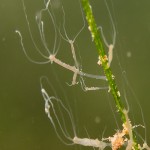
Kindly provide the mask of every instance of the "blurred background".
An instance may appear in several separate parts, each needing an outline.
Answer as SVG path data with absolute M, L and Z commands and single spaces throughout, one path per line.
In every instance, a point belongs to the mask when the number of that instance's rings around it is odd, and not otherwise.
M 32 59 L 40 62 L 45 61 L 36 51 L 30 36 L 23 8 L 22 1 L 18 0 L 0 0 L 0 71 L 0 150 L 54 150 L 63 149 L 67 150 L 74 149 L 93 149 L 80 146 L 66 146 L 58 139 L 50 122 L 44 110 L 44 101 L 41 93 L 40 80 L 41 76 L 46 76 L 51 84 L 54 90 L 46 84 L 44 84 L 49 95 L 53 96 L 55 92 L 67 108 L 70 108 L 73 115 L 78 137 L 84 137 L 97 138 L 108 137 L 114 134 L 116 129 L 121 128 L 121 122 L 118 114 L 117 114 L 113 100 L 110 94 L 105 90 L 84 92 L 80 84 L 70 87 L 67 83 L 71 84 L 72 78 L 72 73 L 55 64 L 40 65 L 29 62 L 22 50 L 19 37 L 14 30 L 19 30 L 22 35 L 24 45 L 28 54 Z M 150 1 L 146 0 L 142 1 L 138 0 L 107 0 L 108 5 L 110 10 L 117 33 L 113 60 L 111 66 L 121 93 L 122 99 L 126 106 L 129 105 L 130 112 L 129 115 L 133 125 L 146 125 L 146 140 L 145 137 L 145 131 L 140 126 L 136 130 L 141 136 L 145 140 L 150 144 L 149 140 L 150 130 L 150 119 L 149 115 L 150 111 L 150 97 L 149 93 L 150 85 L 150 32 Z M 78 0 L 51 0 L 53 13 L 55 14 L 55 25 L 59 28 L 63 36 L 65 36 L 62 28 L 63 20 L 62 5 L 65 12 L 65 26 L 67 34 L 70 39 L 74 38 L 83 25 L 83 20 L 80 5 Z M 97 65 L 98 55 L 86 25 L 85 28 L 75 41 L 74 45 L 77 52 L 78 61 L 83 71 L 92 74 L 103 75 L 102 69 Z M 95 1 L 91 1 L 92 8 L 98 25 L 102 26 L 104 34 L 109 44 L 111 44 L 113 37 L 112 23 L 107 9 L 104 0 L 99 0 Z M 44 0 L 24 0 L 25 6 L 33 37 L 41 51 L 48 56 L 45 52 L 39 34 L 38 28 L 35 17 L 44 6 Z M 71 53 L 70 45 L 58 35 L 56 47 L 59 45 L 59 38 L 61 41 L 57 55 L 60 60 L 73 65 L 73 61 Z M 44 13 L 43 18 L 45 26 L 45 34 L 50 52 L 54 52 L 53 47 L 55 37 L 53 24 L 48 15 Z M 102 87 L 108 85 L 103 81 L 85 78 L 86 86 L 98 86 Z M 62 114 L 67 123 L 68 132 L 73 135 L 67 116 Z M 143 122 L 142 113 L 145 121 Z M 127 98 L 128 104 L 125 101 Z

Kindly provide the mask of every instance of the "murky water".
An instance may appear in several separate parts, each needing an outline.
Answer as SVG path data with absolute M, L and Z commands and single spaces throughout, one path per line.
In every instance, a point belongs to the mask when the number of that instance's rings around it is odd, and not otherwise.
M 66 106 L 71 108 L 78 135 L 82 137 L 98 138 L 107 137 L 113 134 L 118 125 L 121 127 L 120 118 L 116 112 L 112 97 L 105 90 L 85 92 L 81 88 L 80 84 L 75 86 L 69 87 L 66 83 L 71 83 L 72 79 L 72 73 L 55 64 L 37 65 L 28 61 L 23 52 L 20 43 L 20 39 L 14 30 L 19 30 L 22 34 L 25 48 L 32 59 L 43 62 L 43 58 L 37 54 L 30 37 L 27 24 L 23 10 L 22 4 L 20 0 L 0 0 L 0 69 L 1 67 L 0 76 L 0 150 L 37 150 L 80 149 L 89 149 L 89 148 L 74 146 L 67 146 L 60 142 L 56 135 L 50 122 L 44 111 L 44 102 L 40 90 L 40 77 L 47 76 L 57 95 L 63 102 Z M 149 128 L 150 124 L 149 114 L 150 98 L 149 92 L 150 80 L 150 71 L 149 67 L 150 61 L 150 9 L 149 11 L 150 1 L 129 0 L 123 1 L 112 0 L 108 2 L 115 25 L 117 33 L 116 43 L 114 51 L 114 58 L 111 65 L 121 92 L 122 97 L 126 96 L 128 100 L 130 109 L 130 117 L 134 125 L 139 124 L 143 124 L 140 108 L 141 106 L 144 117 L 147 131 L 147 141 L 150 140 L 149 136 L 150 134 Z M 58 27 L 62 31 L 62 24 L 63 22 L 61 6 L 64 6 L 66 25 L 65 25 L 67 33 L 70 39 L 73 38 L 83 25 L 83 21 L 78 1 L 68 0 L 62 1 L 58 0 L 53 2 L 53 7 Z M 93 43 L 92 44 L 90 34 L 86 26 L 75 42 L 75 48 L 78 54 L 78 59 L 82 67 L 83 71 L 90 73 L 103 75 L 103 71 L 97 64 L 97 53 Z M 98 24 L 103 27 L 103 31 L 109 43 L 111 43 L 113 31 L 107 9 L 103 0 L 95 2 L 92 2 L 93 10 Z M 36 1 L 25 0 L 25 5 L 33 36 L 40 48 L 43 49 L 35 19 L 35 16 L 44 5 L 42 0 Z M 70 46 L 67 42 L 62 39 L 57 57 L 68 64 L 73 64 Z M 52 49 L 54 40 L 54 29 L 50 20 L 45 15 L 45 34 L 48 41 L 49 48 Z M 87 86 L 103 86 L 107 84 L 102 81 L 85 79 Z M 140 126 L 137 130 L 144 137 L 144 130 Z M 51 96 L 55 94 L 50 87 L 46 87 Z M 67 126 L 67 127 L 71 135 L 71 128 Z M 130 91 L 133 90 L 134 94 Z M 46 24 L 49 20 L 50 22 Z M 116 117 L 115 119 L 113 113 Z

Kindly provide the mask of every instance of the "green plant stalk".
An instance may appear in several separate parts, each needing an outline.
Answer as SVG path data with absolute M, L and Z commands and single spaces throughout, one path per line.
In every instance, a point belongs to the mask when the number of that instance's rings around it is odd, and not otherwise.
M 99 56 L 101 63 L 102 66 L 106 77 L 109 85 L 110 91 L 112 94 L 116 104 L 117 110 L 121 116 L 121 119 L 123 123 L 126 123 L 126 120 L 125 115 L 123 111 L 125 108 L 122 102 L 120 97 L 120 93 L 118 89 L 115 81 L 114 76 L 109 65 L 108 64 L 108 58 L 104 50 L 104 49 L 100 35 L 100 33 L 97 26 L 92 10 L 91 6 L 89 2 L 89 0 L 81 0 L 83 9 L 85 13 L 86 19 L 88 23 L 88 28 L 91 34 L 92 40 L 94 41 L 96 48 L 98 51 Z M 133 134 L 134 138 L 135 146 L 133 147 L 137 150 L 138 149 L 138 145 L 136 141 L 135 134 Z
M 123 112 L 124 107 L 121 101 L 119 92 L 117 86 L 115 82 L 114 75 L 112 73 L 111 69 L 108 64 L 108 59 L 106 53 L 105 53 L 103 45 L 101 41 L 102 41 L 100 37 L 100 33 L 96 24 L 92 11 L 91 7 L 88 1 L 89 0 L 82 0 L 82 4 L 86 15 L 86 17 L 89 27 L 88 27 L 91 33 L 92 39 L 93 40 L 98 51 L 101 63 L 102 66 L 106 77 L 110 87 L 110 91 L 112 94 L 115 100 L 116 105 L 117 109 L 119 112 L 121 116 L 121 118 L 124 124 L 126 121 L 126 120 L 125 116 Z

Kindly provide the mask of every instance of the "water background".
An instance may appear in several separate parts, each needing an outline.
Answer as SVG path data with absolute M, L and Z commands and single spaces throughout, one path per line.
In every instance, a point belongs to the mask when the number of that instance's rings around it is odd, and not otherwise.
M 47 76 L 54 87 L 57 94 L 67 107 L 68 103 L 72 111 L 77 129 L 78 136 L 83 137 L 98 138 L 107 137 L 113 135 L 116 129 L 118 129 L 117 125 L 121 128 L 120 118 L 116 112 L 112 97 L 105 91 L 83 92 L 80 85 L 68 87 L 66 83 L 71 83 L 72 79 L 72 73 L 54 64 L 38 65 L 29 62 L 23 53 L 18 36 L 14 30 L 18 30 L 22 33 L 24 44 L 29 55 L 35 60 L 43 61 L 43 59 L 39 56 L 35 50 L 29 34 L 21 1 L 19 0 L 0 0 L 0 88 L 0 150 L 50 150 L 90 149 L 90 148 L 75 146 L 67 146 L 60 142 L 55 133 L 44 111 L 44 101 L 40 92 L 40 80 L 41 76 Z M 115 24 L 117 32 L 117 37 L 114 52 L 114 58 L 112 64 L 112 69 L 116 78 L 123 100 L 125 91 L 130 107 L 130 117 L 134 125 L 143 124 L 140 108 L 141 106 L 144 117 L 147 131 L 147 141 L 149 141 L 150 129 L 150 119 L 149 115 L 150 111 L 150 97 L 149 93 L 150 85 L 150 11 L 150 0 L 123 0 L 121 1 L 113 0 L 108 2 Z M 97 59 L 97 54 L 94 45 L 91 41 L 91 37 L 86 25 L 85 29 L 77 39 L 75 43 L 75 48 L 77 49 L 80 63 L 85 72 L 104 75 L 102 69 L 96 65 Z M 69 37 L 72 38 L 79 30 L 83 24 L 79 3 L 78 1 L 71 0 L 57 1 L 52 5 L 56 15 L 57 22 L 62 27 L 62 21 L 61 6 L 64 6 L 66 17 L 66 29 Z M 110 20 L 104 1 L 100 0 L 92 3 L 94 13 L 98 24 L 102 26 L 105 35 L 110 44 L 112 40 L 112 29 Z M 42 44 L 41 44 L 36 22 L 35 21 L 35 16 L 44 5 L 42 0 L 25 0 L 25 4 L 33 36 L 42 50 Z M 70 45 L 66 42 L 62 40 L 60 48 L 57 56 L 62 60 L 69 64 L 73 63 L 71 56 Z M 46 27 L 46 36 L 49 41 L 49 48 L 52 49 L 52 45 L 54 38 L 54 29 L 50 22 Z M 107 85 L 102 81 L 96 81 L 87 79 L 85 83 L 89 86 L 102 86 Z M 143 129 L 139 127 L 137 131 L 144 137 Z M 48 88 L 49 95 L 53 95 L 52 89 Z M 69 133 L 73 133 L 68 125 Z M 45 23 L 49 20 L 45 17 Z M 116 115 L 116 121 L 113 114 L 113 113 Z M 135 92 L 132 94 L 131 89 Z

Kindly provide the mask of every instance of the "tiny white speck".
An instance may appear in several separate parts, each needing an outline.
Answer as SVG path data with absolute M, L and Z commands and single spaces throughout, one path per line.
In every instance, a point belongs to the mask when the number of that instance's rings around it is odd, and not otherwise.
M 126 55 L 129 59 L 132 55 L 132 54 L 129 50 L 126 54 Z
M 117 93 L 119 97 L 121 96 L 119 90 Z
M 96 124 L 99 124 L 101 120 L 99 116 L 96 116 L 94 120 Z

